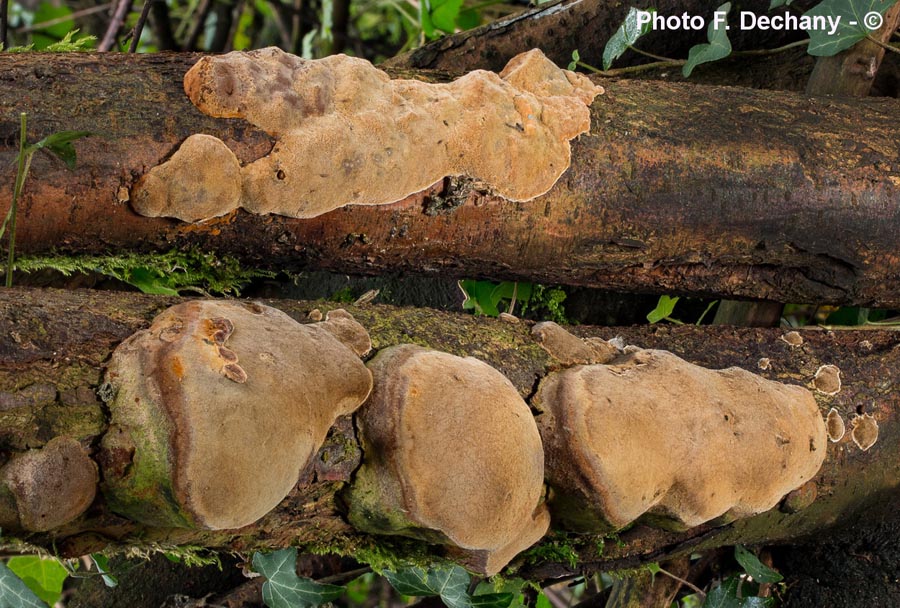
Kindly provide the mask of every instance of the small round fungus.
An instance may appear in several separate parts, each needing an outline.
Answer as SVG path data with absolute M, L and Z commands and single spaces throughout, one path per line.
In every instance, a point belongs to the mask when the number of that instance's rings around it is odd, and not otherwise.
M 841 389 L 840 369 L 836 366 L 832 365 L 821 365 L 817 371 L 814 378 L 814 384 L 816 391 L 829 396 L 837 394 Z
M 851 437 L 856 444 L 862 451 L 866 451 L 874 445 L 877 441 L 879 432 L 879 428 L 877 422 L 872 414 L 865 414 L 854 417 L 851 421 Z
M 375 379 L 374 393 L 357 415 L 364 460 L 347 495 L 352 525 L 370 533 L 403 535 L 449 546 L 451 553 L 473 570 L 488 575 L 496 573 L 520 552 L 539 540 L 549 527 L 549 515 L 541 501 L 543 486 L 543 452 L 537 427 L 529 409 L 509 380 L 494 368 L 474 358 L 463 358 L 409 344 L 383 349 L 369 364 Z
M 693 365 L 666 351 L 642 350 L 617 359 L 615 364 L 578 366 L 547 375 L 540 385 L 534 404 L 542 411 L 538 421 L 545 447 L 547 478 L 552 490 L 550 508 L 561 525 L 573 530 L 599 532 L 618 529 L 641 517 L 645 522 L 680 528 L 696 526 L 714 520 L 721 522 L 766 511 L 776 505 L 786 493 L 814 477 L 826 455 L 825 425 L 812 394 L 804 388 L 774 382 L 738 368 L 713 371 Z
M 763 357 L 758 360 L 757 366 L 760 370 L 765 371 L 769 369 L 771 365 L 771 362 L 769 358 Z
M 235 528 L 253 523 L 277 505 L 297 483 L 300 472 L 321 445 L 336 417 L 353 412 L 366 398 L 372 387 L 371 374 L 356 354 L 319 324 L 301 325 L 279 310 L 258 304 L 211 301 L 191 301 L 171 307 L 156 317 L 149 329 L 138 332 L 121 343 L 112 356 L 105 378 L 116 394 L 109 404 L 112 423 L 102 442 L 103 490 L 113 510 L 149 525 L 214 529 Z
M 4 494 L 11 495 L 14 501 L 14 509 L 1 508 L 4 528 L 21 529 L 32 532 L 43 532 L 65 525 L 82 514 L 94 500 L 98 481 L 97 467 L 86 451 L 77 440 L 61 436 L 50 440 L 42 449 L 34 449 L 14 456 L 0 471 Z M 9 511 L 14 511 L 15 517 Z
M 196 222 L 227 214 L 240 206 L 242 185 L 240 163 L 233 152 L 218 138 L 202 134 L 196 134 L 188 137 L 169 160 L 154 168 L 140 179 L 134 187 L 131 198 L 131 204 L 137 213 L 150 217 L 173 217 L 189 222 Z
M 845 424 L 840 414 L 836 408 L 831 408 L 826 417 L 826 427 L 828 436 L 830 441 L 835 443 L 841 440 L 845 434 Z
M 788 344 L 792 347 L 796 347 L 801 346 L 805 341 L 798 331 L 791 331 L 782 335 L 780 339 Z

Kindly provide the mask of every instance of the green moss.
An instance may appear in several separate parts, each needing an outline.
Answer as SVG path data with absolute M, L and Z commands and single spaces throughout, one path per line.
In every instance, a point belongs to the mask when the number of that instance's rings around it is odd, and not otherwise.
M 579 555 L 576 548 L 577 542 L 566 534 L 562 532 L 553 532 L 546 537 L 537 545 L 531 548 L 522 554 L 528 564 L 534 564 L 546 562 L 557 563 L 564 563 L 575 569 L 579 562 Z

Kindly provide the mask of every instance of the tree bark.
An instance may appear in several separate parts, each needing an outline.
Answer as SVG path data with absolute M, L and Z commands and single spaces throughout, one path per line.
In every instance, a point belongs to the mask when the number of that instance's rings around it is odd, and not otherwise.
M 188 135 L 202 131 L 222 138 L 245 163 L 268 153 L 271 138 L 240 120 L 217 120 L 202 115 L 183 95 L 181 80 L 196 55 L 70 55 L 8 55 L 0 57 L 0 167 L 14 159 L 19 111 L 29 112 L 29 141 L 63 129 L 88 129 L 96 136 L 76 142 L 80 161 L 74 173 L 47 155 L 36 156 L 21 205 L 16 249 L 28 253 L 98 253 L 120 249 L 159 250 L 192 245 L 238 256 L 248 264 L 296 270 L 311 267 L 350 272 L 414 271 L 455 276 L 512 278 L 631 291 L 760 298 L 783 302 L 818 302 L 890 307 L 900 305 L 900 259 L 895 252 L 900 223 L 900 163 L 896 119 L 900 102 L 886 99 L 837 100 L 758 91 L 655 82 L 611 82 L 593 105 L 592 132 L 574 141 L 572 166 L 549 193 L 527 203 L 513 203 L 446 179 L 427 190 L 392 205 L 346 207 L 308 221 L 237 213 L 202 224 L 139 217 L 125 202 L 134 179 L 169 156 Z M 9 169 L 0 174 L 0 213 L 9 205 L 14 176 Z M 466 203 L 446 209 L 444 201 L 462 197 Z
M 847 439 L 829 445 L 828 458 L 814 481 L 818 491 L 813 503 L 790 514 L 778 509 L 721 527 L 702 526 L 678 533 L 636 526 L 620 534 L 621 543 L 590 536 L 554 536 L 553 543 L 565 542 L 579 553 L 578 564 L 534 557 L 519 563 L 519 574 L 538 581 L 569 575 L 580 570 L 621 569 L 722 545 L 788 542 L 896 505 L 900 487 L 900 400 L 897 385 L 900 380 L 900 333 L 889 331 L 803 331 L 804 343 L 794 348 L 781 339 L 782 330 L 648 326 L 624 328 L 578 327 L 576 334 L 609 338 L 620 334 L 628 344 L 668 350 L 710 369 L 737 365 L 776 380 L 809 386 L 820 364 L 835 364 L 841 369 L 845 387 L 835 396 L 815 395 L 823 412 L 834 406 L 846 418 L 860 412 L 874 415 L 881 429 L 877 443 L 865 453 Z M 6 454 L 43 445 L 54 436 L 67 435 L 96 446 L 107 425 L 107 415 L 96 395 L 104 363 L 116 345 L 178 299 L 121 293 L 14 289 L 0 291 L 0 445 Z M 41 547 L 55 546 L 66 555 L 80 555 L 110 547 L 192 545 L 240 551 L 300 544 L 310 550 L 334 550 L 360 555 L 376 546 L 402 556 L 422 546 L 414 542 L 359 534 L 344 521 L 337 494 L 359 463 L 360 454 L 349 418 L 338 422 L 318 457 L 305 470 L 297 487 L 275 510 L 254 525 L 238 530 L 218 531 L 148 528 L 109 513 L 101 496 L 83 517 L 60 529 L 24 538 Z M 559 365 L 530 337 L 529 325 L 423 309 L 366 305 L 348 308 L 369 331 L 376 349 L 404 342 L 414 342 L 459 355 L 475 355 L 504 373 L 526 399 L 532 394 L 540 377 Z M 315 303 L 276 300 L 273 304 L 302 321 Z M 769 359 L 765 371 L 758 369 L 762 358 Z

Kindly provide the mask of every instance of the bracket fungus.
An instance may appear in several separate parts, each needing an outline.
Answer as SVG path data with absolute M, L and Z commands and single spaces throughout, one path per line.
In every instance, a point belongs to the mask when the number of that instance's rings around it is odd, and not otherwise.
M 384 204 L 398 201 L 449 176 L 465 175 L 485 183 L 502 197 L 515 201 L 527 201 L 547 192 L 570 165 L 570 140 L 590 129 L 590 102 L 604 90 L 582 75 L 558 68 L 537 49 L 515 56 L 499 74 L 478 69 L 450 83 L 433 84 L 414 80 L 394 80 L 365 60 L 339 55 L 309 61 L 272 48 L 202 58 L 184 77 L 184 90 L 202 112 L 218 118 L 243 118 L 277 139 L 271 153 L 238 169 L 243 191 L 226 198 L 223 187 L 207 187 L 214 180 L 205 168 L 227 157 L 218 146 L 198 146 L 189 137 L 190 149 L 148 172 L 135 186 L 132 198 L 136 212 L 149 216 L 169 216 L 192 222 L 229 212 L 240 206 L 255 214 L 274 213 L 296 218 L 313 217 L 348 204 Z M 228 170 L 238 174 L 231 159 L 227 159 Z
M 531 332 L 538 344 L 552 357 L 564 365 L 603 363 L 608 363 L 617 357 L 621 352 L 618 346 L 613 343 L 597 338 L 582 339 L 569 332 L 555 322 L 545 321 L 534 325 Z
M 541 383 L 534 403 L 543 413 L 537 418 L 545 447 L 547 478 L 552 490 L 550 509 L 563 526 L 579 531 L 606 531 L 620 528 L 637 519 L 668 527 L 692 527 L 713 520 L 726 521 L 759 513 L 774 507 L 786 493 L 812 479 L 826 456 L 825 425 L 812 394 L 804 388 L 770 381 L 738 368 L 713 371 L 689 363 L 666 351 L 645 350 L 626 355 L 610 365 L 578 366 L 549 374 Z
M 12 457 L 0 470 L 0 524 L 5 529 L 19 529 L 32 532 L 43 532 L 65 525 L 82 514 L 94 500 L 99 479 L 96 465 L 79 442 L 73 438 L 61 436 L 51 439 L 43 448 L 30 450 Z
M 879 432 L 879 428 L 876 420 L 872 414 L 867 413 L 854 417 L 851 421 L 851 437 L 854 442 L 862 451 L 866 451 L 872 447 L 877 441 Z
M 320 447 L 328 430 L 338 416 L 351 413 L 367 398 L 372 386 L 371 374 L 355 352 L 321 324 L 301 325 L 280 310 L 253 303 L 191 301 L 171 307 L 156 317 L 150 327 L 124 340 L 114 352 L 107 371 L 111 425 L 102 442 L 103 490 L 113 510 L 149 525 L 214 529 L 236 528 L 255 522 L 278 504 L 296 484 L 301 470 Z M 346 314 L 343 323 L 356 323 Z
M 539 540 L 549 527 L 549 515 L 543 503 L 543 452 L 537 427 L 530 410 L 508 379 L 489 365 L 471 357 L 464 358 L 414 345 L 399 345 L 382 350 L 369 364 L 375 379 L 375 390 L 357 415 L 364 460 L 347 494 L 350 522 L 357 528 L 371 533 L 403 535 L 449 546 L 450 552 L 474 571 L 492 576 L 517 554 Z

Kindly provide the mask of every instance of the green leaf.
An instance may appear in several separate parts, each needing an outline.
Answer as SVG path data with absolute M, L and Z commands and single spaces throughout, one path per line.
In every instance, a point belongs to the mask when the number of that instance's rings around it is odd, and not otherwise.
M 573 51 L 571 57 L 572 61 L 568 64 L 567 69 L 571 71 L 576 70 L 578 62 L 580 61 L 580 55 L 577 49 Z
M 871 32 L 866 27 L 866 16 L 870 13 L 876 12 L 882 15 L 894 4 L 896 0 L 825 0 L 802 15 L 806 17 L 824 17 L 839 18 L 840 20 L 834 33 L 830 35 L 828 29 L 808 30 L 810 41 L 808 48 L 808 54 L 815 56 L 832 56 L 852 46 L 866 37 Z
M 317 583 L 310 579 L 299 577 L 296 572 L 297 548 L 287 548 L 269 554 L 255 553 L 252 560 L 253 568 L 267 579 L 262 588 L 263 602 L 270 608 L 303 608 L 320 605 L 338 598 L 345 592 L 345 587 Z
M 41 149 L 45 149 L 55 155 L 62 160 L 70 170 L 75 168 L 76 158 L 76 152 L 71 142 L 78 139 L 92 135 L 89 131 L 62 131 L 50 135 L 31 145 L 26 148 L 26 154 L 32 154 Z
M 431 4 L 429 0 L 421 0 L 419 4 L 419 11 L 420 27 L 427 38 L 431 39 L 435 38 L 435 28 L 431 18 Z
M 49 606 L 41 600 L 7 565 L 0 562 L 0 608 L 46 608 Z
M 690 49 L 688 59 L 682 70 L 684 76 L 689 77 L 695 67 L 700 64 L 715 61 L 726 57 L 731 54 L 732 48 L 725 24 L 720 24 L 720 27 L 716 27 L 716 21 L 713 17 L 708 27 L 707 34 L 709 43 L 699 44 Z M 730 10 L 732 4 L 728 2 L 716 8 L 716 13 L 723 12 L 727 14 Z
M 769 11 L 782 6 L 787 6 L 791 4 L 792 0 L 771 0 L 770 2 Z
M 457 26 L 463 31 L 476 28 L 481 25 L 481 14 L 478 10 L 470 9 L 462 10 L 457 18 Z
M 458 566 L 425 570 L 416 566 L 396 572 L 386 571 L 382 573 L 399 594 L 416 597 L 439 596 L 444 604 L 449 608 L 508 608 L 514 597 L 512 593 L 498 593 L 470 596 L 467 591 L 470 581 L 469 574 Z
M 735 560 L 742 566 L 746 573 L 752 577 L 757 583 L 775 583 L 779 582 L 783 579 L 782 575 L 761 563 L 757 556 L 740 545 L 735 545 Z
M 707 595 L 702 608 L 742 608 L 741 604 L 741 600 L 737 597 L 738 581 L 737 577 L 729 577 L 718 586 L 710 591 Z
M 656 323 L 666 318 L 671 316 L 680 297 L 672 297 L 664 295 L 659 298 L 657 305 L 647 316 L 647 320 L 651 323 Z
M 179 292 L 172 287 L 168 277 L 163 275 L 152 269 L 142 267 L 138 267 L 129 270 L 126 274 L 124 280 L 128 283 L 136 287 L 142 292 L 147 294 L 160 295 L 178 296 Z
M 623 54 L 632 45 L 642 36 L 648 32 L 650 28 L 650 22 L 642 26 L 638 24 L 638 15 L 643 12 L 656 13 L 655 9 L 651 9 L 644 11 L 631 7 L 622 24 L 609 40 L 604 49 L 602 61 L 604 70 L 608 70 L 613 62 Z
M 68 571 L 56 558 L 33 555 L 12 557 L 8 560 L 7 565 L 40 599 L 52 606 L 60 599 L 64 582 L 68 576 Z
M 456 23 L 462 4 L 462 0 L 431 0 L 431 20 L 435 28 L 439 29 L 446 33 L 450 34 L 454 32 L 456 28 Z
M 116 577 L 109 574 L 108 556 L 98 553 L 91 554 L 91 558 L 100 574 L 105 585 L 110 588 L 114 588 L 118 586 L 118 581 Z
M 769 608 L 774 605 L 774 597 L 760 597 L 752 596 L 750 597 L 746 597 L 741 600 L 740 608 Z
M 542 591 L 537 598 L 536 604 L 536 608 L 553 608 L 553 605 Z
M 44 50 L 50 45 L 64 38 L 65 35 L 75 27 L 74 19 L 69 18 L 72 14 L 72 9 L 60 3 L 47 1 L 45 0 L 39 4 L 32 18 L 32 23 L 39 24 L 59 20 L 60 21 L 34 32 L 32 36 L 34 50 Z
M 495 283 L 488 281 L 480 281 L 465 279 L 458 282 L 459 286 L 466 298 L 463 304 L 463 310 L 473 310 L 478 314 L 495 317 L 499 315 L 499 311 L 492 300 L 492 296 L 493 292 L 496 287 Z

